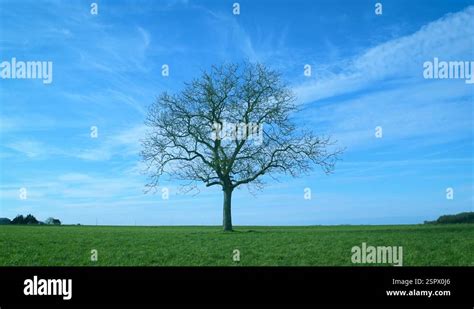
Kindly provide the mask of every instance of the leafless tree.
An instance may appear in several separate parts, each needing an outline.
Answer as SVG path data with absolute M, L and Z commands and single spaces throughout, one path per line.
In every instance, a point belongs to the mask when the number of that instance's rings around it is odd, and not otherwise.
M 162 93 L 150 107 L 146 121 L 148 132 L 142 143 L 142 158 L 146 163 L 150 177 L 149 187 L 156 188 L 161 177 L 166 174 L 176 179 L 189 181 L 188 185 L 196 185 L 201 182 L 208 186 L 221 186 L 223 191 L 223 231 L 232 231 L 231 208 L 232 192 L 240 185 L 251 185 L 262 186 L 262 176 L 269 175 L 286 174 L 296 176 L 309 171 L 316 165 L 320 166 L 326 174 L 332 172 L 336 161 L 341 151 L 333 148 L 334 144 L 329 137 L 315 136 L 312 132 L 297 128 L 290 117 L 297 111 L 295 97 L 289 87 L 283 82 L 279 73 L 263 65 L 245 62 L 236 64 L 226 64 L 215 66 L 208 72 L 203 72 L 201 77 L 185 84 L 184 90 L 176 94 Z

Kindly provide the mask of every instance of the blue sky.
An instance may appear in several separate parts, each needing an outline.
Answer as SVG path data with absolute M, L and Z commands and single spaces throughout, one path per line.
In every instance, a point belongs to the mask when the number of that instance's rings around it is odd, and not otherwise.
M 474 1 L 383 1 L 383 15 L 375 16 L 373 1 L 240 1 L 240 15 L 232 15 L 232 1 L 98 1 L 98 15 L 90 14 L 90 1 L 0 1 L 0 60 L 53 61 L 53 83 L 44 85 L 41 80 L 0 79 L 0 218 L 30 213 L 43 220 L 50 216 L 58 217 L 65 223 L 132 225 L 219 225 L 222 221 L 222 194 L 218 188 L 202 189 L 197 196 L 179 193 L 176 182 L 163 183 L 170 191 L 169 200 L 163 200 L 160 194 L 144 194 L 146 179 L 139 160 L 140 140 L 145 130 L 143 124 L 146 108 L 161 91 L 178 91 L 182 84 L 213 64 L 246 59 L 262 62 L 281 72 L 298 97 L 302 112 L 295 116 L 298 123 L 318 132 L 332 135 L 346 150 L 334 173 L 328 176 L 319 171 L 294 179 L 282 177 L 280 183 L 269 179 L 264 190 L 253 194 L 244 188 L 235 192 L 233 198 L 233 224 L 239 225 L 386 224 L 420 223 L 443 214 L 471 211 L 474 202 L 473 185 L 474 86 L 459 80 L 428 80 L 423 78 L 423 63 L 436 57 L 448 61 L 474 61 Z M 304 64 L 312 65 L 312 77 L 303 76 Z M 164 78 L 160 72 L 163 64 L 169 64 L 170 75 Z M 98 139 L 90 138 L 90 126 L 98 126 Z M 27 199 L 19 199 L 19 188 L 27 188 Z M 304 200 L 304 188 L 311 188 L 312 199 Z M 383 128 L 383 138 L 375 138 L 376 126 Z M 454 189 L 454 199 L 446 199 L 447 187 Z

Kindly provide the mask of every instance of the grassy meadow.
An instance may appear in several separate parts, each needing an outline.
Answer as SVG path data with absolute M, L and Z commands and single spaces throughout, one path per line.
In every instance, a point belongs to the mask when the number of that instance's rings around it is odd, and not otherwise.
M 26 226 L 0 225 L 0 266 L 197 266 L 351 266 L 351 248 L 365 243 L 372 246 L 403 246 L 403 266 L 474 266 L 474 224 L 451 224 L 447 225 L 352 226 L 263 227 L 235 227 L 236 232 L 228 233 L 221 232 L 221 227 L 183 226 L 177 227 L 99 226 Z M 240 252 L 240 262 L 233 261 L 233 252 L 237 248 Z M 98 261 L 91 261 L 91 253 L 93 249 L 98 251 Z

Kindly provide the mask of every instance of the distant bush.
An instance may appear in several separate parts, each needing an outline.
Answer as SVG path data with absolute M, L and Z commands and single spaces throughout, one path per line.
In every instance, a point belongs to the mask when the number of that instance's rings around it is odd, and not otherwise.
M 11 220 L 8 218 L 0 218 L 0 225 L 4 225 L 11 224 Z
M 19 225 L 24 224 L 39 224 L 39 222 L 33 215 L 29 214 L 25 217 L 22 215 L 17 215 L 11 222 L 11 224 L 17 224 Z
M 465 223 L 474 223 L 474 212 L 464 212 L 459 214 L 451 215 L 446 215 L 440 216 L 437 220 L 433 221 L 426 221 L 423 223 L 428 224 L 444 224 Z
M 52 225 L 61 225 L 61 221 L 58 219 L 54 219 L 56 218 L 48 217 L 50 218 L 46 219 L 45 224 Z
M 22 215 L 17 215 L 11 222 L 11 224 L 25 224 L 25 217 Z
M 28 224 L 38 224 L 39 222 L 33 215 L 29 214 L 25 217 L 25 223 Z

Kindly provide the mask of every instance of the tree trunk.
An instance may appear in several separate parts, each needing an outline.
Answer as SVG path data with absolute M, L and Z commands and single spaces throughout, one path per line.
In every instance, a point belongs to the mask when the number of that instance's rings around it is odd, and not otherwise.
M 224 188 L 223 190 L 224 194 L 223 213 L 223 227 L 224 231 L 232 231 L 231 207 L 232 189 L 228 189 Z

